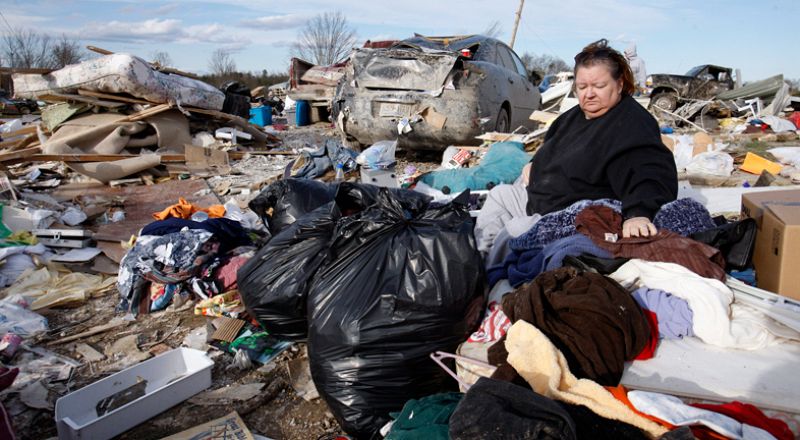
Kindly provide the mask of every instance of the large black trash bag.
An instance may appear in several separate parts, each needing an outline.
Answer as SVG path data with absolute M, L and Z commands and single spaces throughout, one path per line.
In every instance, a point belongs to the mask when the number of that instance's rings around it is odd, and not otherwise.
M 259 215 L 269 229 L 270 233 L 274 236 L 278 234 L 301 217 L 330 202 L 334 199 L 338 185 L 329 184 L 313 180 L 303 179 L 283 179 L 269 185 L 256 197 L 248 205 L 252 211 Z M 271 216 L 267 213 L 272 208 Z
M 297 341 L 305 339 L 307 334 L 306 299 L 310 281 L 325 259 L 328 246 L 338 214 L 332 213 L 333 203 L 329 203 L 304 216 L 274 237 L 240 268 L 236 275 L 239 292 L 247 310 L 271 335 Z
M 260 216 L 269 229 L 273 236 L 278 234 L 301 217 L 328 203 L 333 201 L 337 194 L 339 184 L 330 184 L 314 180 L 289 178 L 278 181 L 269 185 L 249 203 L 250 209 Z M 399 189 L 390 190 L 398 199 L 402 200 L 406 209 L 423 209 L 430 202 L 430 197 L 414 191 Z M 358 191 L 347 191 L 352 198 L 361 198 L 364 205 L 374 202 L 380 188 L 372 185 L 346 183 L 349 188 L 358 188 Z M 267 213 L 272 208 L 271 216 Z
M 339 188 L 331 184 L 330 188 L 340 189 L 336 194 L 336 200 L 320 206 L 287 225 L 251 258 L 237 273 L 237 284 L 245 306 L 251 315 L 255 317 L 263 327 L 276 336 L 298 341 L 306 339 L 308 326 L 306 316 L 306 300 L 311 280 L 327 260 L 329 244 L 337 221 L 344 215 L 363 210 L 376 203 L 380 188 L 375 186 L 345 183 Z M 291 215 L 284 216 L 281 222 L 321 201 L 320 192 L 329 190 L 328 185 L 317 182 L 289 179 L 282 185 L 272 184 L 274 191 L 268 188 L 262 193 L 281 194 L 271 201 L 277 212 L 279 206 L 293 211 Z M 431 199 L 417 192 L 396 190 L 397 198 L 402 201 L 403 209 L 415 213 L 422 212 Z M 317 195 L 303 199 L 301 195 L 291 194 L 305 190 L 315 191 Z M 285 205 L 285 201 L 294 199 L 306 204 L 298 208 Z
M 401 193 L 379 189 L 376 203 L 361 211 L 342 218 L 337 223 L 329 250 L 331 260 L 316 276 L 308 296 L 309 338 L 308 345 L 312 376 L 317 388 L 344 430 L 358 438 L 378 437 L 377 431 L 390 419 L 389 412 L 400 411 L 406 401 L 435 393 L 451 386 L 453 381 L 428 357 L 430 353 L 439 350 L 452 352 L 467 336 L 473 325 L 467 317 L 469 311 L 484 300 L 484 280 L 483 265 L 472 234 L 473 223 L 463 199 L 441 207 L 411 213 L 404 204 Z

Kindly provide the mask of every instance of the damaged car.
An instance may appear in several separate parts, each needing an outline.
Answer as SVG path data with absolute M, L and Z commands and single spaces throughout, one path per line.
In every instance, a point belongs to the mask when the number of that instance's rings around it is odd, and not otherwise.
M 734 81 L 732 77 L 732 69 L 713 65 L 700 65 L 689 70 L 686 75 L 656 74 L 647 77 L 646 84 L 651 96 L 650 105 L 659 107 L 665 110 L 674 111 L 680 104 L 690 100 L 703 100 L 712 98 L 721 93 L 734 88 Z
M 360 48 L 353 51 L 332 103 L 333 118 L 346 143 L 357 148 L 382 140 L 397 139 L 401 148 L 426 150 L 441 149 L 448 145 L 473 145 L 481 142 L 474 137 L 486 132 L 509 132 L 521 125 L 529 130 L 536 126 L 528 117 L 541 106 L 541 96 L 520 58 L 505 44 L 492 38 L 476 35 L 457 37 L 428 37 L 418 35 L 385 48 Z

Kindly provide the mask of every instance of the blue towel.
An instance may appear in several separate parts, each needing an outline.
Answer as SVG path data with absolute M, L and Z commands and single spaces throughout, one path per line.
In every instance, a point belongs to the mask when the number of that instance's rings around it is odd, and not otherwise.
M 504 183 L 513 183 L 520 175 L 523 168 L 530 160 L 531 156 L 524 151 L 524 144 L 517 142 L 500 142 L 492 145 L 489 150 L 481 160 L 480 164 L 474 167 L 434 171 L 422 176 L 420 181 L 434 188 L 440 190 L 446 186 L 450 188 L 452 194 L 459 193 L 467 189 L 478 190 L 487 190 L 487 184 L 491 183 L 497 185 Z

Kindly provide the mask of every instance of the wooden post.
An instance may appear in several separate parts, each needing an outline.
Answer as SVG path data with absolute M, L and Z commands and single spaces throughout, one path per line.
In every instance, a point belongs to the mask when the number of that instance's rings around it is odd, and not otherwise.
M 509 46 L 513 49 L 515 41 L 517 31 L 518 27 L 521 17 L 521 15 L 524 3 L 524 0 L 520 0 L 520 4 L 518 9 L 516 13 L 516 17 L 514 26 Z

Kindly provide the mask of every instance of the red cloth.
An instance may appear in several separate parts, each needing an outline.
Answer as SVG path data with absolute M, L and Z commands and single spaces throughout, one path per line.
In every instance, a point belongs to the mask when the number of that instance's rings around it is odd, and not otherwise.
M 790 116 L 787 119 L 794 123 L 798 130 L 800 130 L 800 112 L 795 112 Z
M 650 325 L 651 332 L 650 333 L 650 338 L 647 344 L 639 354 L 635 358 L 635 360 L 645 360 L 653 358 L 656 350 L 659 338 L 657 314 L 647 309 L 642 309 Z
M 736 401 L 720 405 L 706 404 L 691 404 L 691 406 L 719 413 L 725 415 L 745 424 L 760 428 L 770 433 L 778 440 L 793 440 L 794 436 L 787 424 L 780 420 L 768 417 L 759 409 L 752 405 Z

